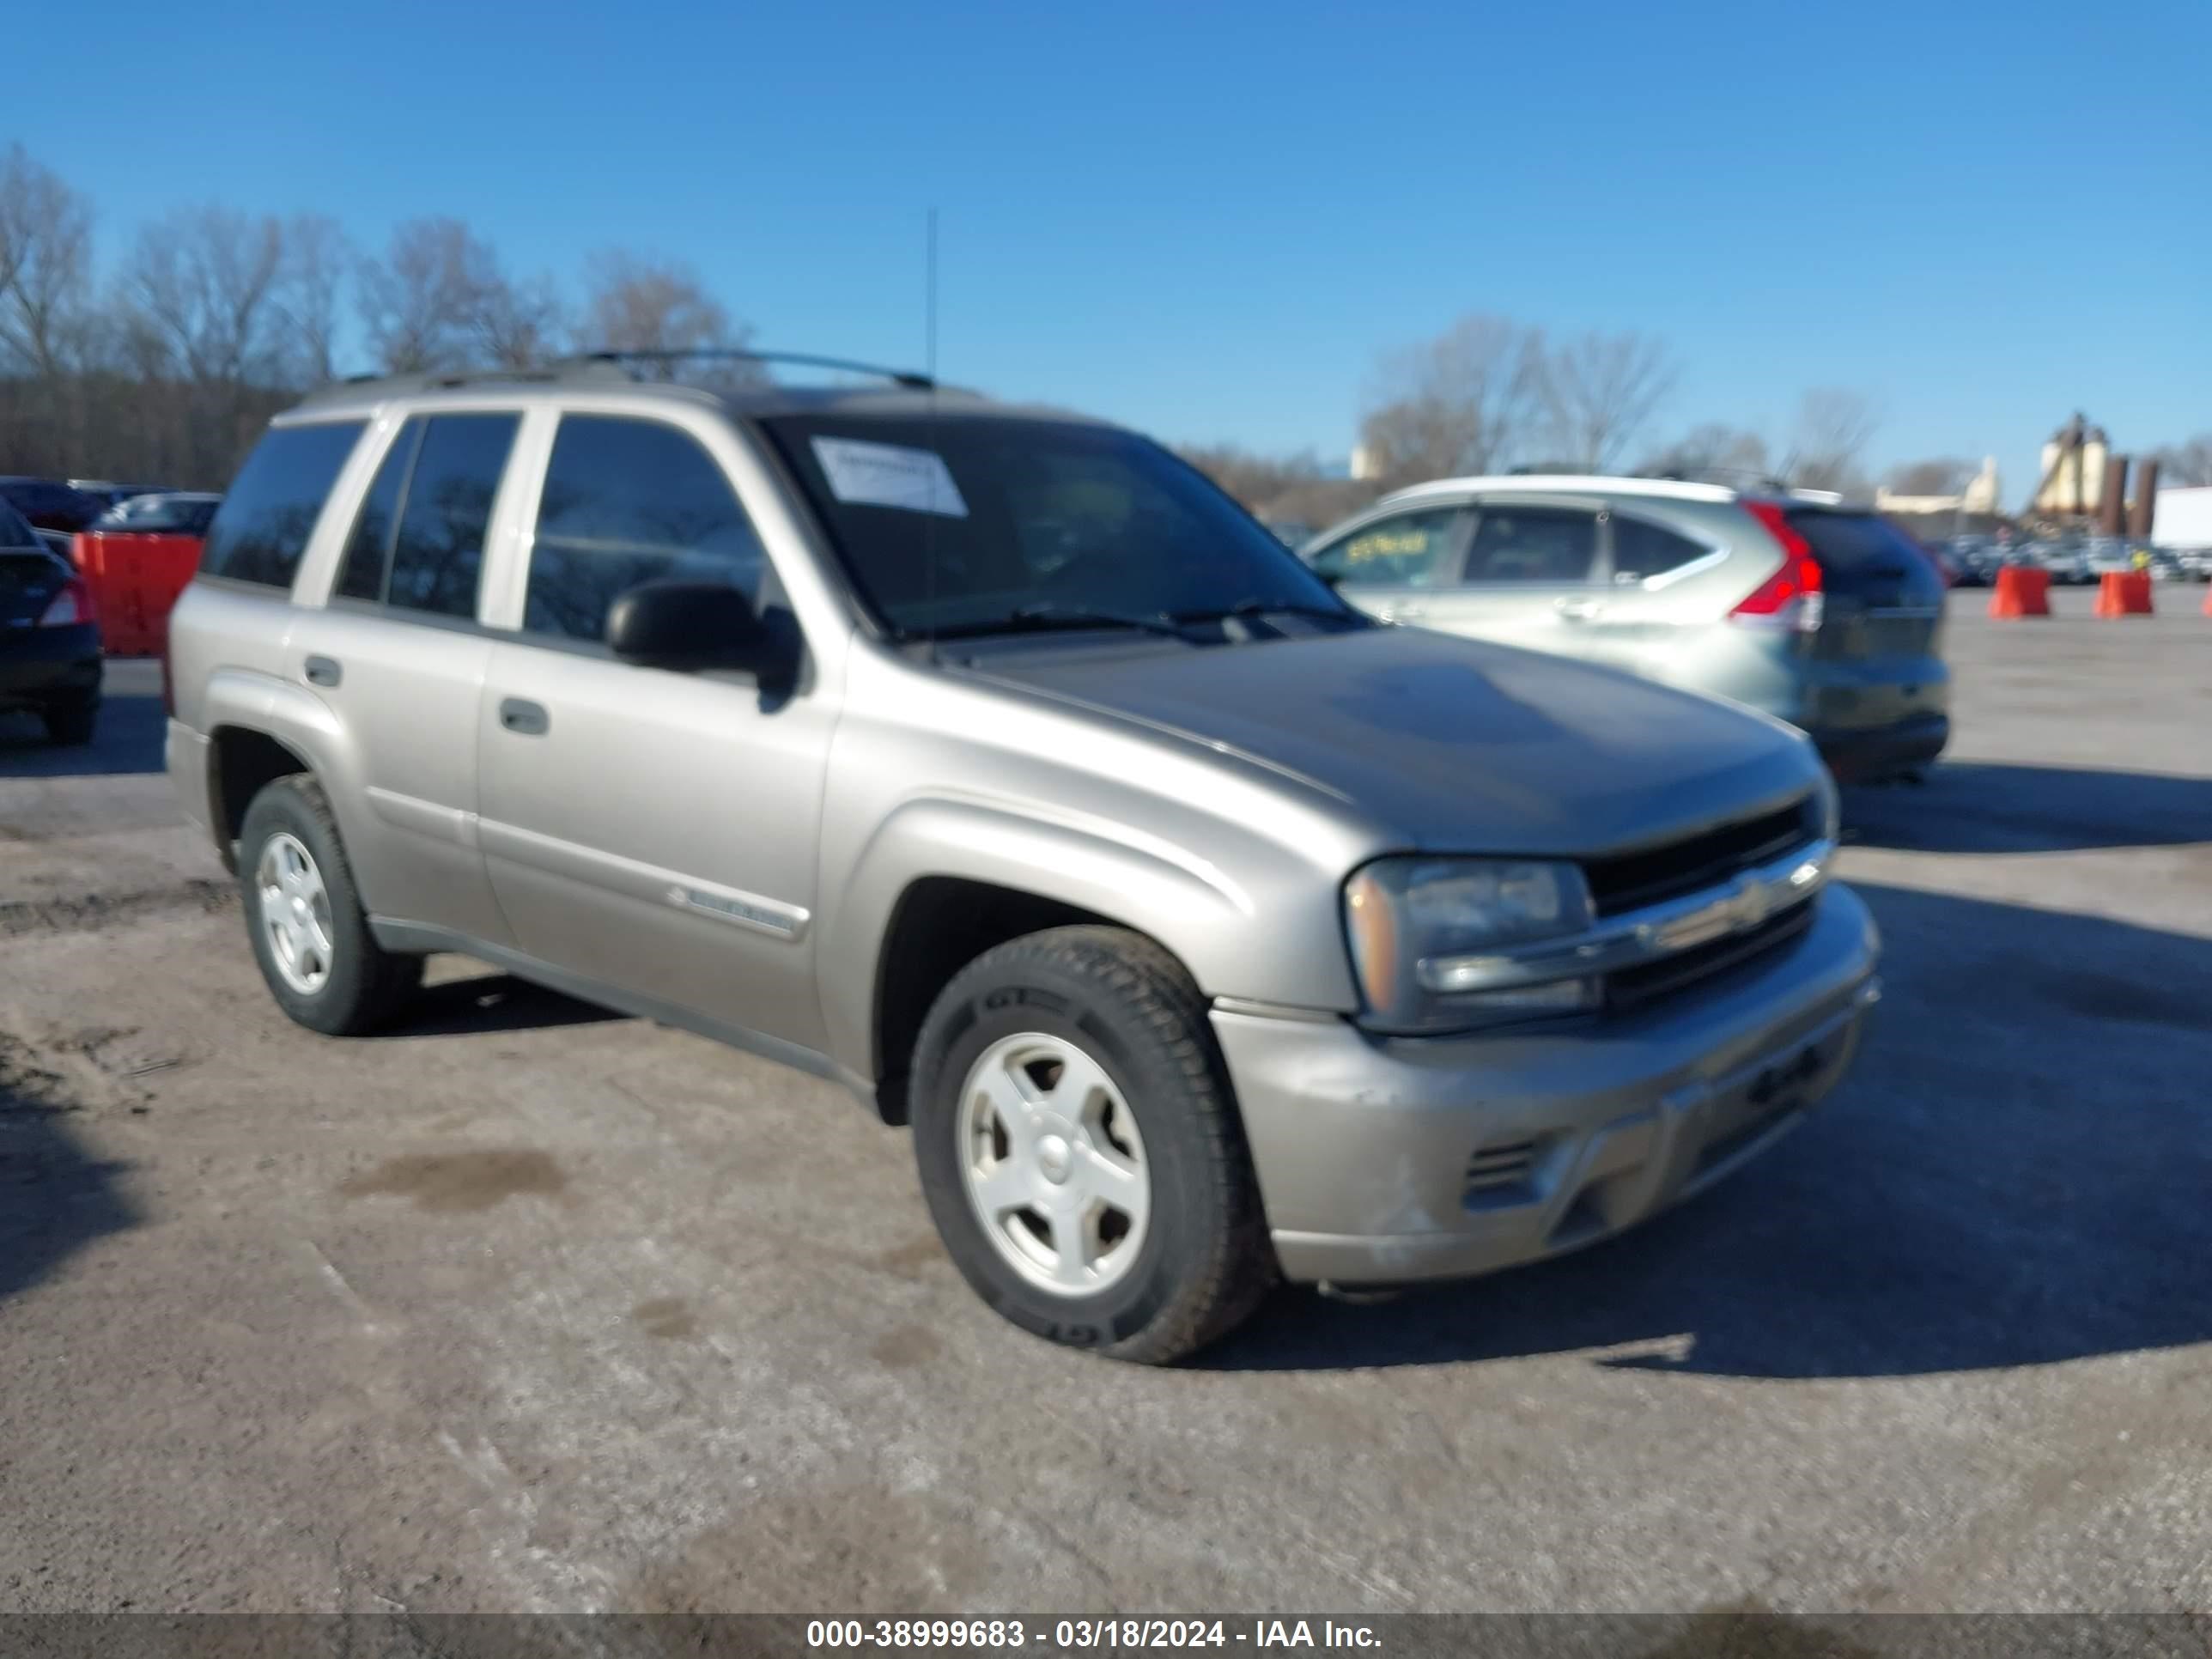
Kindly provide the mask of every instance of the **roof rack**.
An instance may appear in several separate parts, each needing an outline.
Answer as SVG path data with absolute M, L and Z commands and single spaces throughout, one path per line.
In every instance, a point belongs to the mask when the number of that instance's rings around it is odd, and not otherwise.
M 1778 495 L 1792 493 L 1792 487 L 1786 481 L 1757 469 L 1714 466 L 1650 471 L 1636 476 L 1656 481 L 1704 483 Z
M 347 377 L 310 392 L 301 401 L 303 405 L 340 400 L 356 400 L 368 394 L 399 395 L 486 386 L 544 385 L 581 381 L 628 380 L 632 378 L 611 365 L 584 360 L 572 360 L 538 368 L 502 368 L 437 371 L 396 374 L 367 374 Z
M 936 382 L 926 374 L 819 355 L 733 348 L 700 348 L 658 349 L 599 349 L 580 354 L 562 362 L 575 364 L 623 364 L 633 362 L 665 362 L 701 359 L 802 366 L 867 375 L 913 389 L 931 389 Z

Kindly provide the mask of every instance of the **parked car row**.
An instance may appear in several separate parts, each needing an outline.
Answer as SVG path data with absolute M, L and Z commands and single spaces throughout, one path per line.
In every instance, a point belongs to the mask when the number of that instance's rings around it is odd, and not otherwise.
M 1876 994 L 1876 933 L 1861 902 L 1830 879 L 1838 795 L 1812 743 L 1755 700 L 1892 765 L 1924 762 L 1942 743 L 1935 577 L 1863 517 L 1804 501 L 1593 480 L 1461 480 L 1401 496 L 1299 557 L 1199 474 L 1134 433 L 890 375 L 883 390 L 760 387 L 709 397 L 588 363 L 530 379 L 416 379 L 337 387 L 277 417 L 215 514 L 199 573 L 172 614 L 167 767 L 188 813 L 240 880 L 251 947 L 277 1005 L 310 1030 L 358 1033 L 392 1018 L 444 950 L 831 1077 L 912 1136 L 921 1187 L 948 1253 L 985 1303 L 1048 1340 L 1144 1362 L 1184 1357 L 1243 1320 L 1273 1279 L 1368 1287 L 1484 1273 L 1595 1243 L 1712 1184 L 1764 1152 L 1844 1075 Z M 1418 597 L 1431 628 L 1389 625 Z
M 1941 550 L 1960 573 L 1955 586 L 1990 586 L 1998 570 L 2009 564 L 2047 570 L 2057 586 L 2093 586 L 2106 574 L 2146 568 L 2155 581 L 2212 581 L 2212 550 L 2172 550 L 2159 548 L 2145 550 L 2139 567 L 2137 545 L 2116 538 L 2092 538 L 2076 542 L 2031 541 L 2003 544 L 1990 538 L 1958 538 L 1943 544 Z

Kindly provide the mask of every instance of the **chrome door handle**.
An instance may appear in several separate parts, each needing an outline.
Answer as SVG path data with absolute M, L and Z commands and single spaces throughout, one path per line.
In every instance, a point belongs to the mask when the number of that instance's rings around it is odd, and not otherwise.
M 526 700 L 507 697 L 501 702 L 499 708 L 500 722 L 503 729 L 521 735 L 544 735 L 550 728 L 550 717 L 543 706 Z
M 1563 598 L 1554 601 L 1554 609 L 1563 619 L 1573 621 L 1587 621 L 1594 619 L 1601 614 L 1603 608 L 1600 602 L 1591 599 Z

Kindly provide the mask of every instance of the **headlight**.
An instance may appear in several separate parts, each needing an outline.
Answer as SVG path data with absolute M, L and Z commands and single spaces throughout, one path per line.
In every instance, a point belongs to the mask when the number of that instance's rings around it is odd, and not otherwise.
M 1366 865 L 1346 883 L 1344 899 L 1347 935 L 1371 1025 L 1395 1032 L 1449 1030 L 1535 1013 L 1571 1012 L 1595 1006 L 1598 988 L 1593 978 L 1494 989 L 1498 955 L 1519 945 L 1579 934 L 1590 927 L 1591 909 L 1585 882 L 1575 865 L 1549 861 L 1393 858 Z

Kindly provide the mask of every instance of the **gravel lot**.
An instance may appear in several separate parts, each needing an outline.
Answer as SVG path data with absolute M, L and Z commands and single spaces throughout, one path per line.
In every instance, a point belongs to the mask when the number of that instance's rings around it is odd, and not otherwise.
M 1623 1240 L 1556 1265 L 1368 1308 L 1285 1291 L 1249 1331 L 1191 1370 L 1146 1373 L 1048 1349 L 984 1313 L 939 1255 L 905 1144 L 827 1085 L 446 960 L 419 1018 L 392 1037 L 342 1044 L 292 1028 L 262 990 L 214 856 L 181 828 L 161 773 L 158 681 L 149 664 L 116 665 L 97 750 L 47 750 L 29 723 L 0 717 L 0 1608 L 1003 1611 L 2212 1608 L 2212 625 L 2197 588 L 2166 588 L 2160 617 L 2095 623 L 2075 592 L 2052 621 L 1991 624 L 1968 593 L 1952 627 L 1958 742 L 1928 787 L 1854 795 L 1844 868 L 1886 929 L 1888 996 L 1855 1079 L 1784 1149 L 1718 1194 Z

